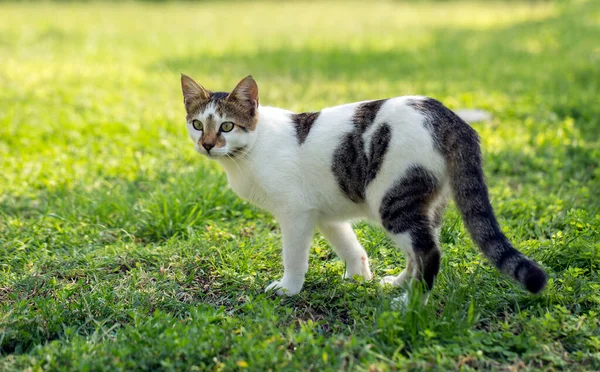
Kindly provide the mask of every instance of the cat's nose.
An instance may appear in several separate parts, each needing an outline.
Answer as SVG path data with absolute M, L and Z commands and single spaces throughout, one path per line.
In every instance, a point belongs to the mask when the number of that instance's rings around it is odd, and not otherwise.
M 203 143 L 202 145 L 206 150 L 208 152 L 216 145 L 209 143 Z

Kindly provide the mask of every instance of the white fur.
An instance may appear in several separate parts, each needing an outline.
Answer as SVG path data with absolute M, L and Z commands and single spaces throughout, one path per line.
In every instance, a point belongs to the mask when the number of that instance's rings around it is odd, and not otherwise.
M 218 160 L 225 170 L 231 187 L 239 196 L 271 212 L 280 223 L 283 237 L 283 254 L 284 276 L 268 286 L 267 290 L 275 289 L 280 294 L 294 295 L 301 290 L 308 267 L 309 248 L 315 227 L 329 240 L 333 248 L 346 265 L 345 278 L 358 275 L 368 279 L 372 277 L 366 252 L 357 240 L 348 220 L 359 218 L 368 219 L 376 223 L 381 223 L 378 211 L 384 194 L 412 165 L 421 165 L 442 180 L 447 179 L 445 164 L 440 154 L 435 150 L 431 136 L 423 124 L 424 117 L 407 104 L 407 99 L 419 97 L 400 97 L 388 100 L 381 107 L 374 123 L 364 135 L 367 147 L 375 131 L 384 121 L 392 128 L 392 137 L 383 163 L 376 177 L 366 189 L 366 203 L 354 203 L 341 191 L 331 169 L 333 153 L 344 136 L 354 129 L 352 118 L 359 103 L 343 105 L 322 110 L 304 143 L 299 145 L 289 111 L 263 106 L 258 108 L 258 122 L 255 130 L 248 133 L 236 130 L 225 134 L 227 145 L 218 152 L 211 150 L 212 157 Z M 240 158 L 230 158 L 223 156 L 229 149 L 248 144 L 249 150 Z M 406 252 L 410 252 L 410 237 L 406 234 L 399 234 L 392 237 Z M 396 277 L 385 277 L 382 282 L 397 285 L 402 285 L 411 274 L 404 272 Z M 199 153 L 206 155 L 206 151 L 197 144 L 199 135 L 188 122 L 188 129 Z M 213 107 L 209 108 L 199 119 L 210 113 L 216 117 L 218 124 L 228 118 L 219 118 Z
M 381 279 L 380 284 L 383 285 L 389 285 L 397 287 L 401 287 L 412 277 L 414 273 L 409 271 L 409 267 L 403 271 L 397 276 L 386 276 Z M 394 242 L 404 251 L 407 257 L 407 261 L 414 260 L 413 253 L 411 249 L 411 238 L 409 233 L 402 233 L 394 236 L 393 237 Z

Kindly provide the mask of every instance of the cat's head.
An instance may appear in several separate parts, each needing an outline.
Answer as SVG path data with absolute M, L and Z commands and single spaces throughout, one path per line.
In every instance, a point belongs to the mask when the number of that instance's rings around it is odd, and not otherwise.
M 190 77 L 182 74 L 181 81 L 185 107 L 187 114 L 186 119 L 188 133 L 195 145 L 196 151 L 211 158 L 234 157 L 249 151 L 256 141 L 256 127 L 258 119 L 258 87 L 253 78 L 249 76 L 241 80 L 231 93 L 219 92 L 212 92 L 205 89 Z

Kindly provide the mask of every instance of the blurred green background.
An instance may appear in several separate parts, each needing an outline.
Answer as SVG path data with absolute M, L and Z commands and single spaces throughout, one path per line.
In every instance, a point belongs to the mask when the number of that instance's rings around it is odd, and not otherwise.
M 2 2 L 0 11 L 0 369 L 229 369 L 385 370 L 389 368 L 494 369 L 600 369 L 599 299 L 600 239 L 600 145 L 600 6 L 598 1 L 401 1 L 79 2 Z M 493 121 L 474 125 L 482 137 L 489 190 L 504 230 L 518 248 L 543 264 L 552 278 L 543 295 L 531 297 L 486 264 L 474 248 L 453 208 L 448 212 L 442 235 L 444 256 L 442 272 L 429 305 L 423 309 L 414 303 L 408 313 L 391 310 L 389 301 L 398 293 L 381 291 L 374 283 L 341 283 L 343 267 L 320 236 L 316 235 L 306 287 L 301 296 L 279 300 L 261 294 L 265 285 L 281 274 L 278 226 L 271 216 L 242 201 L 226 188 L 224 173 L 214 164 L 196 155 L 186 133 L 178 74 L 187 73 L 210 90 L 228 90 L 249 73 L 258 81 L 261 104 L 303 111 L 355 101 L 413 94 L 433 96 L 452 108 L 481 108 L 493 113 Z M 380 230 L 358 223 L 359 237 L 370 254 L 376 278 L 400 270 L 404 260 Z

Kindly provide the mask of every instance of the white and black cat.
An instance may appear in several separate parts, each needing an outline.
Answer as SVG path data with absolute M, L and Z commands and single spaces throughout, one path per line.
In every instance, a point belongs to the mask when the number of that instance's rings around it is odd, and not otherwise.
M 409 96 L 353 103 L 324 109 L 318 112 L 296 113 L 277 108 L 259 106 L 258 87 L 252 76 L 245 77 L 231 93 L 208 91 L 188 76 L 182 75 L 181 80 L 189 135 L 199 153 L 219 162 L 226 171 L 230 186 L 239 196 L 271 212 L 280 223 L 283 239 L 284 276 L 268 286 L 279 294 L 293 295 L 301 290 L 308 267 L 309 250 L 315 227 L 320 231 L 346 265 L 345 278 L 359 275 L 370 280 L 372 276 L 366 252 L 358 241 L 348 220 L 367 219 L 380 225 L 407 256 L 407 267 L 400 275 L 384 277 L 380 282 L 400 286 L 411 278 L 422 280 L 427 289 L 431 289 L 439 269 L 441 256 L 438 235 L 448 198 L 452 194 L 470 234 L 485 256 L 502 272 L 520 282 L 532 293 L 540 292 L 546 284 L 546 274 L 538 265 L 516 250 L 501 231 L 490 203 L 482 169 L 479 139 L 475 130 L 450 110 L 434 99 L 418 96 Z

